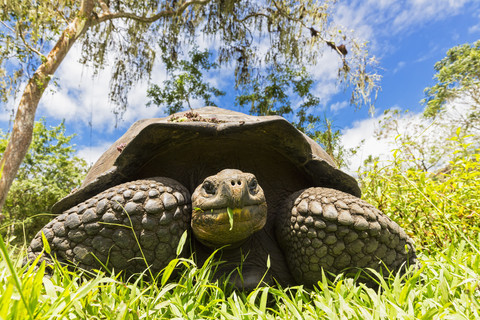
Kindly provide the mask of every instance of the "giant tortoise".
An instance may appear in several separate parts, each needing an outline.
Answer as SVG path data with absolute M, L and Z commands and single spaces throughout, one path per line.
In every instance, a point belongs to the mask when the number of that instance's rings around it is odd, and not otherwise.
M 280 116 L 253 116 L 214 107 L 205 107 L 192 112 L 180 113 L 164 118 L 139 120 L 105 152 L 89 171 L 81 187 L 54 205 L 52 212 L 58 215 L 37 234 L 29 246 L 29 259 L 35 258 L 43 250 L 42 231 L 56 259 L 87 269 L 106 267 L 129 274 L 145 271 L 147 264 L 152 272 L 159 272 L 174 258 L 182 235 L 186 230 L 191 237 L 187 243 L 200 264 L 215 250 L 222 261 L 219 274 L 229 274 L 235 286 L 249 289 L 260 282 L 312 286 L 326 274 L 347 273 L 369 268 L 382 272 L 397 271 L 417 261 L 413 242 L 399 226 L 373 206 L 360 199 L 360 190 L 355 179 L 338 169 L 328 154 L 316 143 Z M 242 276 L 231 275 L 241 268 Z

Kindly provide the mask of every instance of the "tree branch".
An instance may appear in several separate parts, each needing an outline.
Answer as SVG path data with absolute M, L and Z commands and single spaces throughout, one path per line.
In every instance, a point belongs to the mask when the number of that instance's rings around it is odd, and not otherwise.
M 165 10 L 151 16 L 140 16 L 133 13 L 126 12 L 106 13 L 101 14 L 93 23 L 96 24 L 111 20 L 122 18 L 130 19 L 135 20 L 139 22 L 146 23 L 151 23 L 156 21 L 164 17 L 168 17 L 177 15 L 181 15 L 189 6 L 196 5 L 204 5 L 208 4 L 211 0 L 193 0 L 184 2 L 177 10 Z
M 111 14 L 110 10 L 108 6 L 105 2 L 105 1 L 100 0 L 96 1 L 98 2 L 101 8 L 105 15 L 106 14 Z
M 248 20 L 252 18 L 256 18 L 257 17 L 262 16 L 267 19 L 268 19 L 272 18 L 268 15 L 264 13 L 251 13 L 244 17 L 245 18 L 240 19 L 235 15 L 233 16 L 234 20 L 235 21 L 243 24 L 246 20 Z
M 300 24 L 304 28 L 310 31 L 312 37 L 319 37 L 320 41 L 326 44 L 332 49 L 337 52 L 342 59 L 344 64 L 346 64 L 345 57 L 348 52 L 344 44 L 337 46 L 334 42 L 324 39 L 316 29 L 312 25 L 311 27 L 307 26 L 301 17 L 296 17 L 291 14 L 288 14 L 277 2 L 273 0 L 274 6 L 279 14 L 284 18 L 290 21 Z M 270 21 L 271 16 L 262 12 L 257 13 L 251 13 L 247 15 L 241 19 L 234 15 L 234 21 L 244 24 L 248 19 L 259 17 L 263 17 Z M 269 11 L 273 11 L 272 9 Z
M 29 50 L 33 52 L 43 58 L 46 58 L 46 56 L 44 55 L 36 49 L 32 47 L 26 42 L 21 25 L 20 24 L 18 28 L 19 30 L 19 34 L 21 39 L 24 44 L 25 47 Z
M 32 47 L 27 43 L 25 39 L 21 28 L 20 25 L 18 27 L 19 31 L 18 33 L 24 45 L 27 49 L 44 58 L 45 56 L 40 52 L 36 49 Z M 17 33 L 13 28 L 7 25 L 4 21 L 0 21 L 1 24 L 6 28 L 12 32 L 12 34 L 16 35 Z
M 0 21 L 4 26 L 4 27 L 8 29 L 14 34 L 15 34 L 15 30 L 9 26 L 3 21 Z
M 58 10 L 58 8 L 56 11 L 58 15 L 62 17 L 62 18 L 65 22 L 65 23 L 69 24 L 70 23 L 69 19 L 65 16 L 63 11 L 62 10 Z

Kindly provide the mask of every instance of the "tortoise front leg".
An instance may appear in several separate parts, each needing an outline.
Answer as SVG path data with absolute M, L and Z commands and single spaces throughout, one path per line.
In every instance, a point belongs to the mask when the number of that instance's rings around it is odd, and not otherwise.
M 354 274 L 360 268 L 371 268 L 385 273 L 385 267 L 392 271 L 399 270 L 405 263 L 412 264 L 416 262 L 416 257 L 412 241 L 400 227 L 377 209 L 368 203 L 356 197 L 337 190 L 317 187 L 303 190 L 294 194 L 288 198 L 284 211 L 280 215 L 276 228 L 277 238 L 285 254 L 290 269 L 296 281 L 311 286 L 321 280 L 323 267 L 326 275 L 330 272 L 336 274 L 346 271 L 351 267 Z
M 176 255 L 176 249 L 183 232 L 189 228 L 191 213 L 191 201 L 189 191 L 175 180 L 167 178 L 152 178 L 130 182 L 113 187 L 66 211 L 47 224 L 33 239 L 28 249 L 28 259 L 33 260 L 43 249 L 41 233 L 43 232 L 51 248 L 51 255 L 56 256 L 59 261 L 73 264 L 85 269 L 102 268 L 102 265 L 117 272 L 123 270 L 130 274 L 144 271 L 149 266 L 155 273 L 165 267 Z

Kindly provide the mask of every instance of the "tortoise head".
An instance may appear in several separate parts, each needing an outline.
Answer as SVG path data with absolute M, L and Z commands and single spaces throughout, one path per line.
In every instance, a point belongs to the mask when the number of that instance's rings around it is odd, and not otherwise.
M 225 245 L 238 246 L 255 232 L 263 228 L 267 218 L 267 205 L 263 190 L 258 184 L 256 178 L 253 174 L 231 169 L 226 169 L 213 176 L 207 177 L 196 189 L 192 196 L 193 213 L 191 222 L 193 233 L 198 240 L 209 247 L 217 248 Z

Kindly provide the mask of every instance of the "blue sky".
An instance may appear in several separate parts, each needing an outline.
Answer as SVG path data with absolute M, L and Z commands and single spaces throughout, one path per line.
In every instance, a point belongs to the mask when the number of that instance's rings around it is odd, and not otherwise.
M 375 105 L 376 110 L 373 116 L 369 115 L 367 107 L 357 110 L 347 104 L 349 93 L 344 93 L 341 88 L 335 87 L 335 79 L 331 77 L 332 69 L 331 59 L 337 59 L 333 54 L 327 54 L 322 60 L 324 67 L 318 66 L 314 75 L 318 81 L 315 90 L 322 98 L 323 106 L 318 111 L 333 120 L 335 128 L 342 130 L 344 144 L 348 147 L 354 147 L 362 138 L 366 141 L 362 151 L 353 162 L 352 167 L 356 167 L 370 153 L 388 152 L 388 146 L 379 143 L 372 136 L 379 118 L 385 109 L 392 108 L 408 109 L 415 113 L 421 113 L 424 88 L 433 84 L 434 64 L 445 56 L 447 50 L 456 45 L 473 42 L 480 39 L 480 0 L 351 0 L 337 2 L 335 20 L 346 29 L 353 29 L 360 38 L 370 42 L 370 51 L 379 61 L 379 72 L 382 77 L 381 86 Z M 163 111 L 154 107 L 146 108 L 146 82 L 134 87 L 129 98 L 130 107 L 124 115 L 124 119 L 115 129 L 115 118 L 107 97 L 109 81 L 108 67 L 95 78 L 91 78 L 91 71 L 78 63 L 79 46 L 73 49 L 56 74 L 60 87 L 47 91 L 39 106 L 37 117 L 46 117 L 49 124 L 54 125 L 65 119 L 68 133 L 78 135 L 74 140 L 80 155 L 92 163 L 110 145 L 135 121 L 142 118 L 163 116 Z M 224 77 L 211 77 L 212 84 L 226 91 L 232 86 Z M 160 83 L 166 78 L 165 73 L 159 65 L 152 77 L 153 82 Z M 0 117 L 0 128 L 5 132 L 9 130 L 8 114 L 4 112 Z M 234 101 L 224 98 L 218 105 L 227 108 L 234 108 Z

